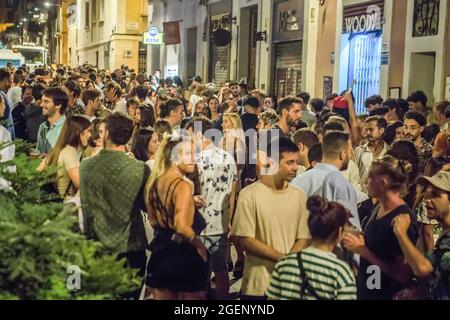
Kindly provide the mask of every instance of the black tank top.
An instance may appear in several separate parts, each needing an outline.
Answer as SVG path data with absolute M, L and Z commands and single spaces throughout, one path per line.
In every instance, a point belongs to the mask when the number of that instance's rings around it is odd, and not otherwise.
M 158 194 L 157 187 L 158 185 L 156 181 L 153 186 L 151 192 L 150 201 L 155 207 L 155 220 L 157 224 L 157 228 L 164 229 L 173 229 L 173 225 L 175 205 L 173 202 L 173 196 L 175 191 L 178 186 L 183 180 L 182 178 L 178 178 L 171 182 L 168 188 L 164 201 L 163 202 Z M 197 209 L 198 208 L 194 208 L 194 219 L 192 227 L 198 236 L 206 227 L 206 221 Z M 168 210 L 168 204 L 170 200 L 171 206 Z

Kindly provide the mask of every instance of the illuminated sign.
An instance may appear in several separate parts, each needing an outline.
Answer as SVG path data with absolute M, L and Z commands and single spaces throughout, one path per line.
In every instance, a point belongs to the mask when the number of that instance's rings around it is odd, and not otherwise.
M 374 1 L 344 7 L 343 20 L 343 34 L 357 33 L 361 33 L 377 31 L 383 29 L 384 11 L 384 0 L 372 0 Z
M 147 45 L 162 45 L 163 43 L 163 33 L 159 32 L 158 28 L 151 26 L 146 33 L 143 34 L 143 43 Z

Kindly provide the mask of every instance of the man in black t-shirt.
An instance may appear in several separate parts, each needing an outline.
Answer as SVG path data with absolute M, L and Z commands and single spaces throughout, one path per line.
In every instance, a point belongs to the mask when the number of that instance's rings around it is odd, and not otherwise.
M 244 101 L 245 113 L 241 117 L 242 124 L 245 135 L 246 145 L 246 165 L 243 172 L 242 177 L 243 186 L 245 186 L 256 180 L 256 166 L 253 159 L 253 155 L 256 154 L 257 138 L 257 126 L 259 121 L 257 113 L 259 106 L 259 102 L 257 98 L 253 97 L 250 97 Z
M 245 132 L 250 129 L 254 129 L 256 132 L 256 127 L 259 121 L 257 111 L 259 107 L 259 102 L 257 98 L 253 97 L 250 97 L 244 102 L 245 112 L 241 117 L 242 124 L 244 132 Z
M 290 139 L 293 130 L 295 130 L 297 126 L 301 119 L 302 103 L 304 102 L 298 98 L 294 97 L 287 97 L 279 101 L 279 106 L 277 111 L 280 118 L 279 123 L 273 128 L 279 131 L 279 136 L 284 137 Z
M 12 113 L 16 135 L 16 138 L 32 142 L 37 142 L 37 134 L 40 124 L 44 122 L 45 118 L 42 114 L 42 109 L 38 103 L 42 96 L 43 86 L 39 84 L 32 86 L 25 85 L 22 89 L 22 101 L 13 109 Z

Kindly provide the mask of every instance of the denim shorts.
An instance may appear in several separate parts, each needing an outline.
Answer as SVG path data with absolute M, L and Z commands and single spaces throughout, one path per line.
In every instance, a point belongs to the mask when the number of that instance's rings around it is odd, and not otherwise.
M 227 272 L 228 270 L 227 264 L 228 256 L 228 238 L 227 234 L 221 234 L 223 235 L 201 236 L 199 237 L 205 245 L 209 252 L 210 256 L 210 272 Z

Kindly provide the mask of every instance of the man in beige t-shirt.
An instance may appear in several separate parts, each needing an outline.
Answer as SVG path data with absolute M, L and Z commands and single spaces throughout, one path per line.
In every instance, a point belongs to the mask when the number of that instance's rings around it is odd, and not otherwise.
M 297 170 L 298 148 L 293 142 L 285 138 L 280 138 L 276 152 L 266 152 L 258 151 L 258 168 L 260 180 L 242 191 L 239 197 L 232 229 L 233 238 L 238 241 L 246 253 L 246 257 L 241 292 L 242 300 L 252 300 L 265 299 L 265 295 L 275 263 L 283 256 L 295 252 L 299 252 L 308 245 L 310 234 L 307 224 L 308 214 L 306 207 L 306 194 L 301 190 L 292 186 L 288 183 L 295 178 Z M 275 169 L 268 175 L 265 171 L 269 171 Z M 267 149 L 271 151 L 270 144 Z

